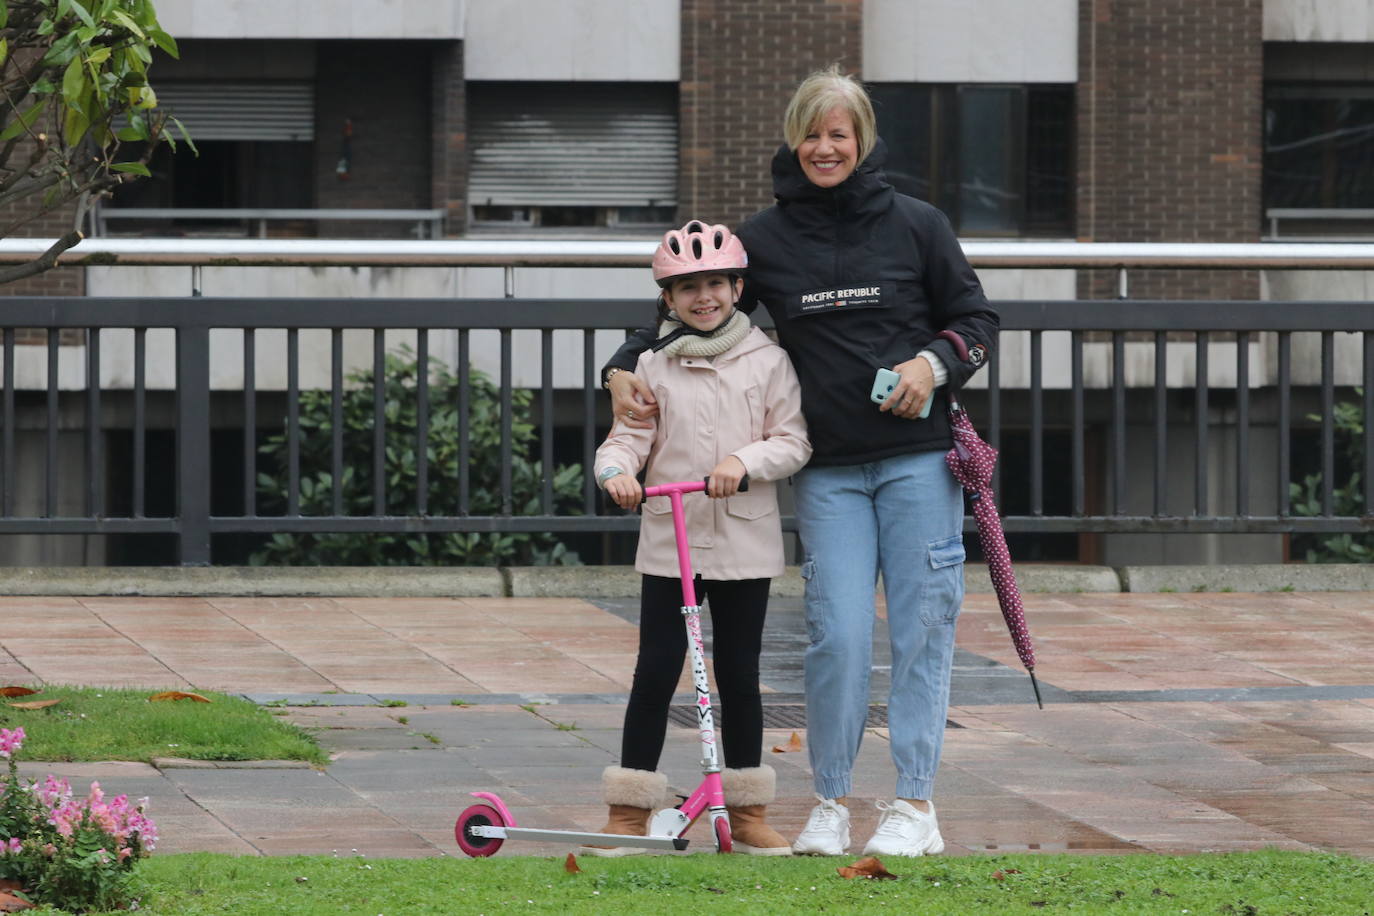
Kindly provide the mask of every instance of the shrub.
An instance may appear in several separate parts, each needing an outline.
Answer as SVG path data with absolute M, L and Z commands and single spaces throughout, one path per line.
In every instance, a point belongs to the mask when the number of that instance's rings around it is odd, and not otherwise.
M 580 559 L 551 533 L 387 533 L 277 534 L 249 559 L 253 565 L 578 565 Z M 410 348 L 402 348 L 385 357 L 385 433 L 386 515 L 414 515 L 417 507 L 417 361 Z M 428 514 L 458 516 L 458 480 L 460 448 L 457 397 L 458 377 L 441 360 L 429 359 Z M 373 376 L 370 369 L 349 372 L 342 396 L 343 470 L 341 484 L 344 515 L 368 516 L 373 510 Z M 500 515 L 500 390 L 478 369 L 469 373 L 469 515 Z M 301 515 L 332 515 L 332 392 L 310 389 L 299 394 Z M 532 395 L 527 389 L 512 392 L 512 510 L 515 515 L 539 514 L 543 468 L 533 455 L 537 433 L 530 419 Z M 274 472 L 258 474 L 264 514 L 284 512 L 287 498 L 287 440 L 285 432 L 271 436 L 259 450 L 273 460 Z M 554 514 L 578 514 L 583 471 L 579 463 L 555 468 L 552 481 Z
M 1333 421 L 1339 465 L 1350 469 L 1342 486 L 1333 481 L 1333 509 L 1336 516 L 1364 516 L 1370 514 L 1365 505 L 1363 479 L 1359 469 L 1364 465 L 1364 415 L 1362 405 L 1357 402 L 1340 402 L 1333 407 Z M 1374 560 L 1374 534 L 1341 533 L 1332 535 L 1303 535 L 1294 537 L 1294 547 L 1304 550 L 1307 563 L 1368 563 Z M 1322 514 L 1321 494 L 1322 474 L 1306 475 L 1301 483 L 1290 483 L 1290 503 L 1292 513 L 1297 516 L 1316 517 Z M 1320 416 L 1309 415 L 1309 420 L 1320 421 Z
M 0 755 L 8 759 L 8 775 L 0 778 L 0 878 L 19 882 L 33 902 L 76 912 L 122 908 L 130 904 L 129 875 L 135 863 L 153 850 L 157 837 L 155 824 L 145 816 L 146 798 L 133 805 L 124 794 L 107 801 L 99 784 L 93 782 L 88 797 L 76 799 L 68 782 L 49 775 L 44 783 L 24 784 L 18 777 L 15 755 L 25 738 L 23 729 L 0 729 Z

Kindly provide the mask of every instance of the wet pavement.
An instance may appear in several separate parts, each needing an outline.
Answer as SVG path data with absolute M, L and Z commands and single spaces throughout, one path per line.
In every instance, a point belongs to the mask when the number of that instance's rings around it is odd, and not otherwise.
M 0 598 L 0 684 L 60 683 L 220 690 L 287 705 L 289 719 L 315 729 L 335 759 L 325 770 L 279 764 L 123 763 L 21 765 L 26 774 L 61 773 L 79 785 L 96 778 L 110 791 L 151 797 L 165 852 L 209 850 L 255 854 L 317 853 L 376 857 L 454 855 L 453 822 L 475 791 L 498 792 L 523 826 L 593 830 L 605 822 L 598 787 L 601 769 L 615 761 L 636 644 L 635 601 L 496 598 Z M 1188 852 L 1276 847 L 1374 855 L 1374 596 L 1364 592 L 1028 594 L 1026 601 L 1046 709 L 1038 710 L 991 595 L 969 594 L 961 615 L 950 719 L 935 799 L 950 854 L 999 851 Z M 778 771 L 779 799 L 771 814 L 782 833 L 795 835 L 813 802 L 805 753 L 772 753 L 795 732 L 805 741 L 801 662 L 806 639 L 800 600 L 774 599 L 764 642 L 765 757 Z M 855 852 L 877 820 L 872 801 L 891 797 L 894 779 L 882 726 L 868 730 L 856 769 L 853 809 Z M 699 779 L 696 733 L 679 713 L 670 727 L 662 768 L 684 792 Z M 877 621 L 871 722 L 883 722 L 888 658 L 882 620 Z M 511 842 L 500 854 L 559 854 L 570 847 Z M 694 851 L 711 848 L 700 824 L 689 834 Z

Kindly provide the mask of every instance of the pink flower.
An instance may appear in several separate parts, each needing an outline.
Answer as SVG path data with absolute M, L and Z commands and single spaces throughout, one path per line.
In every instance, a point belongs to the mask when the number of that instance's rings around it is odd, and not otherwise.
M 34 790 L 43 805 L 51 810 L 72 796 L 72 788 L 66 779 L 57 779 L 49 773 L 44 784 L 40 787 L 35 784 Z
M 0 843 L 0 854 L 18 854 L 22 849 L 23 843 L 19 838 L 14 837 L 3 843 Z
M 21 749 L 25 736 L 24 728 L 20 727 L 12 730 L 8 729 L 0 729 L 0 757 L 10 758 L 12 754 Z

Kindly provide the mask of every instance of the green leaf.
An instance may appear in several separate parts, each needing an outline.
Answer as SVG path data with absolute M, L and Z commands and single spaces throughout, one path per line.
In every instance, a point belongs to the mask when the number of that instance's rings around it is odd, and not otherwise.
M 68 146 L 76 146 L 86 134 L 90 126 L 90 122 L 86 115 L 79 109 L 75 107 L 65 113 L 63 129 L 63 137 Z
M 66 105 L 80 110 L 79 101 L 85 87 L 86 77 L 79 58 L 74 57 L 67 66 L 62 81 L 62 95 Z
M 48 99 L 43 99 L 28 108 L 16 118 L 0 132 L 0 141 L 7 141 L 29 130 L 42 114 L 48 103 Z
M 130 17 L 122 10 L 115 8 L 110 10 L 110 18 L 121 24 L 130 31 L 134 33 L 137 37 L 146 41 L 148 37 L 141 27 Z
M 175 40 L 171 35 L 159 28 L 151 28 L 148 33 L 149 37 L 159 49 L 176 59 L 179 59 L 179 49 Z
M 65 0 L 71 8 L 87 27 L 93 28 L 97 27 L 95 21 L 91 15 L 82 4 L 79 0 Z
M 130 173 L 146 177 L 151 177 L 151 173 L 145 164 L 138 162 L 124 162 L 111 165 L 111 170 L 124 173 Z
M 5 38 L 0 38 L 0 66 L 8 59 L 8 40 Z
M 55 23 L 50 19 L 44 18 L 39 24 L 36 31 L 39 36 L 46 36 L 52 34 L 55 30 Z

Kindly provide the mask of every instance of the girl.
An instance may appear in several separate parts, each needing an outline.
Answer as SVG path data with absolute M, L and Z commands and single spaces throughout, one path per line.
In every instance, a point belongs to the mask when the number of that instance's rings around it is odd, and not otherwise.
M 775 771 L 761 764 L 762 726 L 758 665 L 770 580 L 783 571 L 782 537 L 774 484 L 803 467 L 810 455 L 796 374 L 786 354 L 736 309 L 748 258 L 740 241 L 725 228 L 694 221 L 665 235 L 653 258 L 653 276 L 661 287 L 659 340 L 637 360 L 636 373 L 654 390 L 659 407 L 658 420 L 647 430 L 616 424 L 596 455 L 597 482 L 620 507 L 633 510 L 644 498 L 636 474 L 645 466 L 648 485 L 709 476 L 708 500 L 687 500 L 686 515 L 694 566 L 701 576 L 698 598 L 709 598 L 714 638 L 713 667 L 722 707 L 723 783 L 736 851 L 759 855 L 790 855 L 789 843 L 766 824 L 766 806 L 774 800 Z M 665 735 L 668 708 L 683 667 L 687 639 L 682 621 L 679 570 L 668 498 L 646 501 L 635 563 L 643 577 L 638 658 L 624 724 L 621 763 L 605 770 L 602 787 L 611 814 L 603 832 L 645 836 L 648 819 L 665 794 L 668 779 L 656 771 Z M 626 855 L 638 850 L 623 847 L 583 847 L 591 855 Z M 748 492 L 738 492 L 744 475 L 751 477 Z

